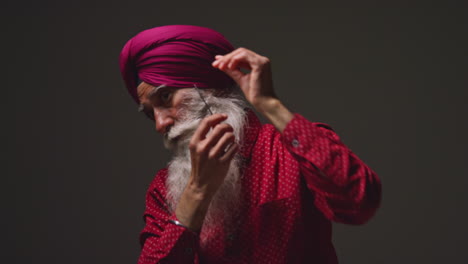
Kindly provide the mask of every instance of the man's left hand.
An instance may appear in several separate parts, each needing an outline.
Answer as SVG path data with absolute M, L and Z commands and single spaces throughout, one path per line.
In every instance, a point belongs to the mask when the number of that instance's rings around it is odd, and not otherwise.
M 215 56 L 215 60 L 211 65 L 223 71 L 231 77 L 239 86 L 243 92 L 247 100 L 261 113 L 271 121 L 280 132 L 284 130 L 288 122 L 292 120 L 293 115 L 281 102 L 277 97 L 274 92 L 272 79 L 271 64 L 269 59 L 245 48 L 238 48 L 230 53 L 223 55 L 219 55 Z M 242 72 L 241 69 L 251 71 L 247 73 Z
M 248 101 L 257 109 L 263 107 L 272 99 L 277 99 L 273 89 L 271 68 L 271 64 L 269 59 L 245 48 L 238 48 L 230 53 L 223 55 L 219 55 L 215 56 L 215 61 L 211 64 L 215 67 L 223 71 L 236 81 L 236 82 L 240 87 Z M 242 72 L 241 69 L 245 69 L 251 71 L 248 73 Z

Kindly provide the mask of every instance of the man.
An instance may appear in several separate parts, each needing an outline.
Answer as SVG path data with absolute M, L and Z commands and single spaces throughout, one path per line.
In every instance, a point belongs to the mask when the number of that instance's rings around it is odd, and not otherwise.
M 274 94 L 269 59 L 245 48 L 236 49 L 218 32 L 204 27 L 173 25 L 154 28 L 142 32 L 127 42 L 120 55 L 120 67 L 128 90 L 143 112 L 155 122 L 156 130 L 163 135 L 165 146 L 173 152 L 174 156 L 168 167 L 159 171 L 151 184 L 146 197 L 145 226 L 140 236 L 142 248 L 139 263 L 338 263 L 331 239 L 331 221 L 352 224 L 363 224 L 373 216 L 380 203 L 381 187 L 378 176 L 350 151 L 328 125 L 309 121 L 300 115 L 291 113 Z M 247 102 L 273 124 L 262 125 L 243 99 L 238 96 L 233 84 L 239 87 Z

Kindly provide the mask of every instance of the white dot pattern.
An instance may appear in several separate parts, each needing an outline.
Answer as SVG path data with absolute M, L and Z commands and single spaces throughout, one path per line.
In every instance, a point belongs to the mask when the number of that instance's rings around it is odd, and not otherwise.
M 140 236 L 142 250 L 138 264 L 159 263 L 325 263 L 330 264 L 337 263 L 335 251 L 331 241 L 331 221 L 353 224 L 363 224 L 374 214 L 380 203 L 381 185 L 377 175 L 347 148 L 332 129 L 327 124 L 310 122 L 296 113 L 281 135 L 272 125 L 261 125 L 254 113 L 249 111 L 249 121 L 241 153 L 245 158 L 242 186 L 243 201 L 236 227 L 232 230 L 213 230 L 213 237 L 202 251 L 199 245 L 199 235 L 182 227 L 169 223 L 170 219 L 176 220 L 175 215 L 169 212 L 165 198 L 166 194 L 165 181 L 167 177 L 167 169 L 160 170 L 151 184 L 146 197 L 145 226 Z

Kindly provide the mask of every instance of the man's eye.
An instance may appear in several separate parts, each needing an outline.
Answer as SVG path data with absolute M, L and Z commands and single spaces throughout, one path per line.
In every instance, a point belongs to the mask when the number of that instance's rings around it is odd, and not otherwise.
M 169 101 L 171 97 L 171 93 L 169 92 L 165 92 L 161 94 L 161 97 L 160 97 L 163 102 L 167 102 Z

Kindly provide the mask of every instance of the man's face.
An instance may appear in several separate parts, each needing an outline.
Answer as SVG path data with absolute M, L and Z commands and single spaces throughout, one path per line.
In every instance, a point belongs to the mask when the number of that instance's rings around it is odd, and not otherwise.
M 145 113 L 150 118 L 154 120 L 156 129 L 157 132 L 164 135 L 169 132 L 170 128 L 182 119 L 182 111 L 184 100 L 188 91 L 193 88 L 181 88 L 163 87 L 157 88 L 144 82 L 142 82 L 137 88 L 138 95 L 140 102 L 141 111 Z

